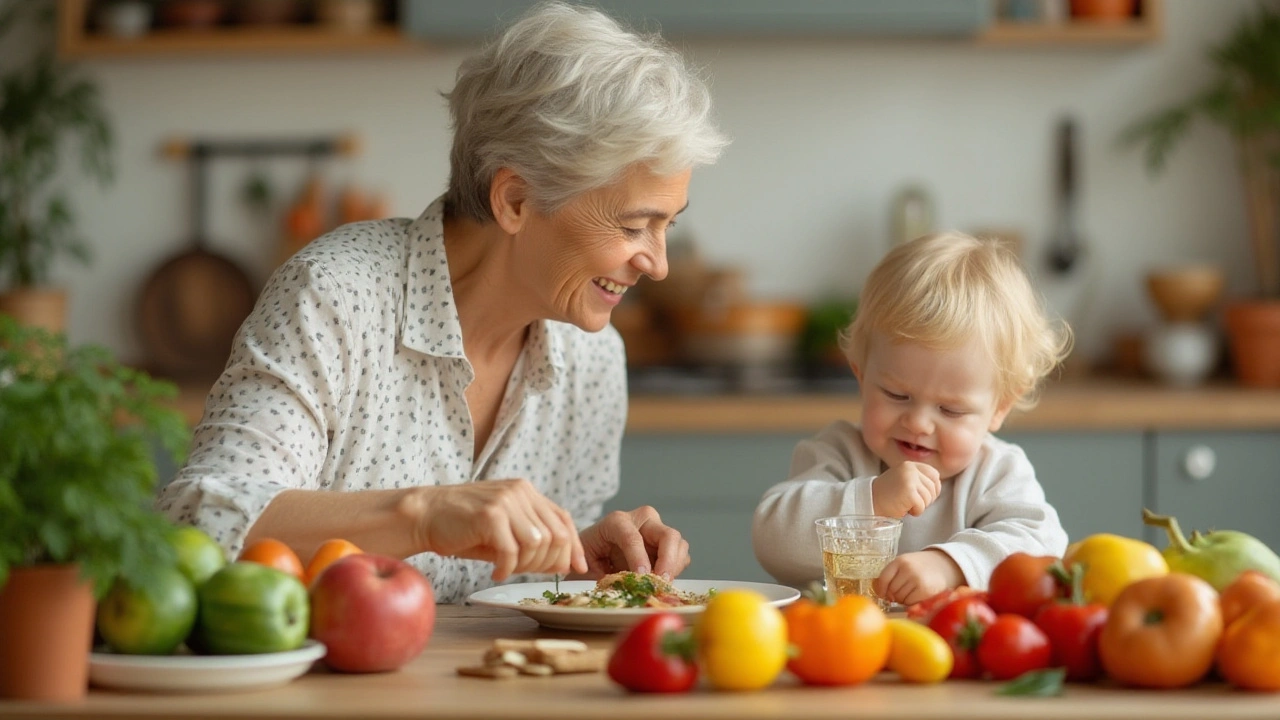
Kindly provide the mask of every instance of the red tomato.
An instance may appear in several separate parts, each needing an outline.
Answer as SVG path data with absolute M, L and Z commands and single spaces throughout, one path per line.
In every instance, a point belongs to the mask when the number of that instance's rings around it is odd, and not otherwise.
M 607 666 L 608 677 L 631 692 L 660 693 L 680 693 L 689 691 L 696 682 L 698 670 L 694 656 L 694 647 L 682 616 L 674 613 L 659 613 L 646 618 L 620 634 Z
M 985 600 L 988 593 L 966 586 L 961 586 L 956 588 L 942 591 L 930 597 L 909 606 L 906 610 L 906 615 L 908 619 L 928 625 L 938 611 L 953 601 L 965 596 L 976 595 Z
M 988 588 L 990 606 L 998 613 L 1011 613 L 1032 619 L 1040 608 L 1062 594 L 1060 579 L 1049 570 L 1059 559 L 1049 556 L 1036 556 L 1019 552 L 1009 556 L 996 566 L 991 575 Z
M 985 601 L 985 595 L 969 594 L 952 601 L 937 612 L 929 623 L 929 627 L 939 634 L 951 647 L 955 661 L 949 678 L 976 678 L 981 676 L 982 668 L 975 653 L 984 632 L 996 619 L 996 614 Z
M 995 680 L 1010 680 L 1027 672 L 1050 667 L 1051 649 L 1049 638 L 1031 620 L 1019 615 L 1005 613 L 998 615 L 994 623 L 987 627 L 977 647 L 977 657 L 980 664 Z
M 1108 607 L 1099 603 L 1079 604 L 1064 601 L 1043 606 L 1037 614 L 1034 621 L 1049 639 L 1053 654 L 1052 665 L 1066 668 L 1066 681 L 1086 681 L 1096 679 L 1101 673 L 1098 646 L 1099 635 L 1108 618 Z

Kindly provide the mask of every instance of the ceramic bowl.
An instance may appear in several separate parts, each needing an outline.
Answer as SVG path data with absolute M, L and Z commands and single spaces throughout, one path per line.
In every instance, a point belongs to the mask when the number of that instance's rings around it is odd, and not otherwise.
M 1220 299 L 1224 284 L 1224 277 L 1220 268 L 1209 265 L 1188 265 L 1157 270 L 1147 274 L 1146 281 L 1148 293 L 1167 323 L 1200 322 Z
M 1208 326 L 1196 323 L 1169 323 L 1157 327 L 1148 336 L 1145 343 L 1146 367 L 1159 379 L 1176 387 L 1192 387 L 1200 384 L 1212 373 L 1218 362 L 1220 351 L 1218 335 Z

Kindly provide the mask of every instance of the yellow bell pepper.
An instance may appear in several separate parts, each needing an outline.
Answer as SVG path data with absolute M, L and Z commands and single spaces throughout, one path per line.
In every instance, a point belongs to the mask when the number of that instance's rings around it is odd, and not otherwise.
M 1138 540 L 1111 534 L 1102 533 L 1089 536 L 1069 546 L 1063 558 L 1064 564 L 1069 568 L 1075 563 L 1079 563 L 1084 567 L 1083 590 L 1088 600 L 1109 606 L 1124 587 L 1138 580 L 1167 574 L 1169 570 L 1166 560 L 1154 546 Z
M 774 681 L 786 665 L 788 637 L 785 620 L 780 610 L 770 605 L 765 597 L 751 590 L 732 589 L 719 592 L 710 598 L 695 627 L 695 635 L 699 656 L 707 679 L 714 688 L 721 690 L 754 690 L 766 687 Z

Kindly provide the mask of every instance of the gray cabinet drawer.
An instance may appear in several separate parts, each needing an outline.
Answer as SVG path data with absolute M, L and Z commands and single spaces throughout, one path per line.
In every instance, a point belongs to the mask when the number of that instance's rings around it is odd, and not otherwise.
M 1253 534 L 1274 549 L 1280 549 L 1280 521 L 1276 518 L 1280 510 L 1280 431 L 1254 431 L 1202 432 L 1160 432 L 1154 434 L 1154 509 L 1161 513 L 1175 515 L 1186 534 L 1193 530 L 1232 529 Z M 1204 474 L 1205 466 L 1195 467 L 1196 452 L 1203 460 L 1205 447 L 1211 452 L 1214 460 L 1212 471 Z M 1163 548 L 1167 543 L 1163 536 L 1156 539 L 1157 546 Z M 1189 454 L 1194 461 L 1188 466 Z
M 1144 435 L 1138 431 L 1123 433 L 1083 432 L 1025 432 L 1001 433 L 1000 437 L 1021 446 L 1032 463 L 1048 500 L 1057 510 L 1070 539 L 1074 541 L 1095 533 L 1110 533 L 1143 539 L 1142 509 L 1144 500 Z

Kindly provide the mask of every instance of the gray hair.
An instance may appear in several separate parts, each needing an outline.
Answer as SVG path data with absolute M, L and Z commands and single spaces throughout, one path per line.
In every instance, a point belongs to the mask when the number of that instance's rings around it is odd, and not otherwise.
M 714 162 L 728 141 L 711 120 L 711 99 L 707 86 L 678 53 L 657 35 L 642 35 L 626 30 L 601 11 L 557 2 L 541 3 L 460 65 L 454 90 L 443 94 L 449 102 L 454 132 L 450 180 L 444 203 L 448 211 L 483 223 L 494 220 L 488 195 L 494 174 L 507 166 L 527 181 L 532 202 L 543 212 L 553 212 L 578 194 L 611 184 L 632 164 L 643 163 L 659 176 Z

